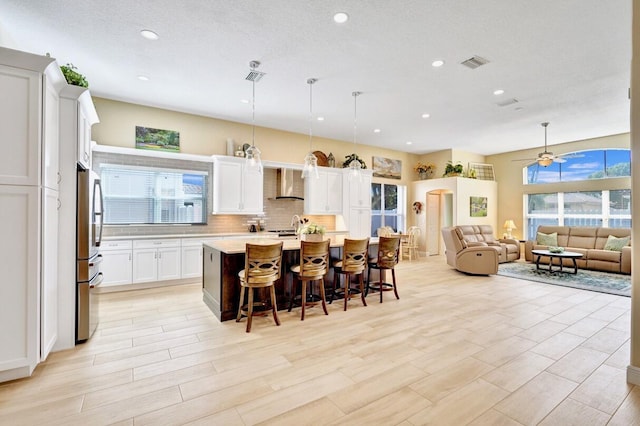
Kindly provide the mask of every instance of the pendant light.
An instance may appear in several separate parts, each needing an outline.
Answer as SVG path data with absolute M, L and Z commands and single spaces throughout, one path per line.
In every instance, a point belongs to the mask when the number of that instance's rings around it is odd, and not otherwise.
M 313 154 L 312 149 L 312 142 L 313 112 L 313 103 L 312 90 L 313 84 L 317 82 L 317 79 L 313 78 L 306 79 L 309 86 L 309 122 L 310 120 L 309 129 L 309 151 L 304 160 L 304 165 L 302 175 L 302 179 L 310 177 L 319 178 L 317 162 L 317 157 Z
M 247 149 L 245 154 L 246 168 L 247 171 L 262 174 L 263 170 L 260 154 L 261 154 L 260 150 L 255 145 L 255 84 L 266 74 L 255 70 L 259 67 L 260 62 L 254 60 L 249 63 L 251 70 L 245 79 L 252 82 L 252 145 Z
M 360 180 L 361 178 L 361 170 L 362 166 L 359 160 L 356 159 L 356 155 L 357 135 L 357 97 L 363 92 L 355 91 L 351 93 L 354 98 L 354 152 L 353 154 L 354 158 L 349 164 L 349 178 L 352 179 L 356 178 Z

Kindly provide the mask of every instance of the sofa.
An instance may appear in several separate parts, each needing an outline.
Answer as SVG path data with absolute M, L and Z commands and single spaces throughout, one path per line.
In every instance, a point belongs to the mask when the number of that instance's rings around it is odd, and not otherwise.
M 505 238 L 497 240 L 494 236 L 492 226 L 488 225 L 461 225 L 454 227 L 460 235 L 459 236 L 467 247 L 480 246 L 488 246 L 494 249 L 498 254 L 498 262 L 501 263 L 513 261 L 520 258 L 520 244 L 518 240 Z
M 553 245 L 563 248 L 567 251 L 581 253 L 583 257 L 577 260 L 577 266 L 582 269 L 586 269 L 627 274 L 631 274 L 632 253 L 631 248 L 631 229 L 627 228 L 585 227 L 554 226 L 539 226 L 537 230 L 536 239 L 525 241 L 525 260 L 531 262 L 535 260 L 532 250 L 539 249 L 547 249 Z M 621 247 L 614 247 L 609 241 L 628 237 L 628 243 Z M 563 265 L 572 266 L 572 259 L 563 259 Z M 548 263 L 550 259 L 542 256 L 539 263 Z M 552 241 L 542 241 L 550 237 Z M 557 241 L 553 240 L 554 233 Z M 543 244 L 547 242 L 556 244 Z

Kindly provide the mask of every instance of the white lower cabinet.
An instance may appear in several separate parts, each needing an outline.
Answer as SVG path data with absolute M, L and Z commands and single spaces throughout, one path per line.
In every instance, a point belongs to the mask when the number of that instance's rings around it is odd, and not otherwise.
M 159 281 L 177 279 L 181 278 L 181 257 L 180 240 L 176 239 L 169 239 L 165 240 L 141 240 L 133 242 L 133 283 L 138 283 L 152 281 Z
M 132 240 L 124 240 L 122 241 L 107 241 L 102 243 L 101 249 L 101 253 L 103 257 L 101 268 L 103 272 L 104 278 L 101 287 L 105 287 L 130 284 L 132 283 Z
M 202 276 L 202 240 L 198 239 L 183 239 L 181 245 L 181 278 L 196 278 Z

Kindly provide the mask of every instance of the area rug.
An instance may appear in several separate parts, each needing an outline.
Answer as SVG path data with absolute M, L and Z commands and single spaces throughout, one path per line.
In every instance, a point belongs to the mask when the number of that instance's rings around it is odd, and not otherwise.
M 577 274 L 559 273 L 550 273 L 542 269 L 537 271 L 534 263 L 513 262 L 508 263 L 503 263 L 499 265 L 498 275 L 555 285 L 563 286 L 587 290 L 630 297 L 631 291 L 631 275 L 625 275 L 580 269 L 578 270 Z

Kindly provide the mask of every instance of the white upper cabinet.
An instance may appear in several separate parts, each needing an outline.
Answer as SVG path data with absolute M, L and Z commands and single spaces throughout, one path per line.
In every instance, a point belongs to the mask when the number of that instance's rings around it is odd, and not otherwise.
M 342 208 L 343 204 L 342 200 L 343 194 L 342 169 L 336 169 L 319 167 L 318 173 L 319 177 L 306 178 L 304 184 L 304 214 L 342 214 Z
M 242 158 L 215 156 L 213 159 L 214 163 L 213 168 L 213 214 L 263 214 L 263 175 L 259 173 L 247 171 L 245 167 L 245 160 Z
M 91 166 L 91 126 L 99 121 L 99 120 L 88 89 L 82 87 L 67 85 L 61 92 L 61 112 L 64 124 L 68 126 L 73 126 L 68 129 L 63 129 L 64 133 L 70 140 L 64 142 L 73 144 L 76 148 L 76 161 L 88 170 Z
M 43 156 L 44 186 L 51 189 L 58 190 L 60 181 L 59 160 L 59 129 L 60 125 L 59 106 L 59 97 L 57 89 L 51 85 L 46 85 L 44 92 L 44 131 Z

